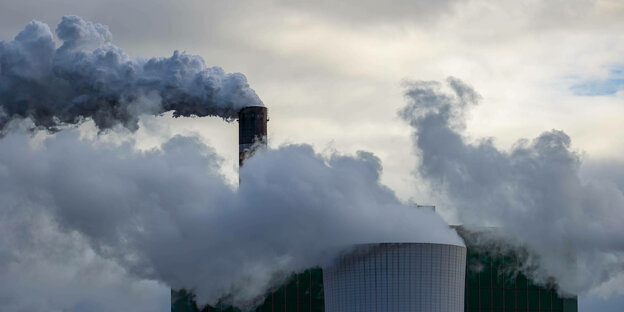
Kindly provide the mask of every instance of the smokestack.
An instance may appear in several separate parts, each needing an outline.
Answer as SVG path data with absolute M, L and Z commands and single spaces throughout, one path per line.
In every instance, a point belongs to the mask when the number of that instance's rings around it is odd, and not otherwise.
M 268 112 L 266 107 L 258 106 L 248 106 L 250 107 L 245 107 L 238 112 L 239 130 L 239 166 L 242 166 L 244 159 L 250 157 L 258 145 L 266 146 L 267 142 L 267 130 Z M 254 146 L 255 143 L 259 144 Z

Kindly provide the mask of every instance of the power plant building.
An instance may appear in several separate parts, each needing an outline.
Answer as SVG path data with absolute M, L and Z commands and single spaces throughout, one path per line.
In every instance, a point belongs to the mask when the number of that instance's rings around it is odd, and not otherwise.
M 456 227 L 457 232 L 464 240 L 468 248 L 467 261 L 465 296 L 465 312 L 501 312 L 505 311 L 538 312 L 578 312 L 578 303 L 576 297 L 565 298 L 559 295 L 554 282 L 546 286 L 537 284 L 519 270 L 526 258 L 525 252 L 521 250 L 512 250 L 506 247 L 496 246 L 497 242 L 484 243 L 480 236 L 488 232 L 469 231 L 461 227 Z
M 502 254 L 488 245 L 482 245 L 474 238 L 472 233 L 458 226 L 457 231 L 465 240 L 466 246 L 426 243 L 389 243 L 356 245 L 353 250 L 325 268 L 313 268 L 293 275 L 287 283 L 275 291 L 267 295 L 263 303 L 253 311 L 260 312 L 351 312 L 384 312 L 388 311 L 405 312 L 503 312 L 507 311 L 522 312 L 577 312 L 577 298 L 561 298 L 556 291 L 556 285 L 538 286 L 523 274 L 509 267 L 518 266 L 522 258 L 513 253 Z M 246 107 L 239 112 L 239 165 L 243 165 L 245 159 L 252 155 L 256 147 L 267 144 L 267 107 Z M 210 312 L 241 311 L 224 303 L 197 308 L 192 292 L 184 290 L 171 290 L 171 312 Z
M 464 286 L 464 299 L 461 311 L 470 312 L 503 312 L 507 311 L 520 312 L 578 312 L 577 297 L 565 298 L 558 294 L 554 285 L 547 287 L 537 285 L 522 273 L 509 271 L 506 266 L 511 262 L 518 261 L 511 255 L 501 255 L 489 249 L 485 246 L 471 245 L 468 241 L 467 248 Z M 328 275 L 320 268 L 314 268 L 292 276 L 289 281 L 274 292 L 267 295 L 263 303 L 253 311 L 260 312 L 313 312 L 332 311 L 326 307 L 326 296 L 330 296 L 324 288 L 324 275 Z M 191 293 L 172 291 L 172 312 L 233 312 L 238 310 L 227 305 L 207 306 L 201 310 L 196 307 Z M 402 310 L 398 309 L 386 311 L 430 311 L 417 309 L 413 310 Z M 364 281 L 364 289 L 372 283 Z M 363 296 L 361 300 L 369 302 Z

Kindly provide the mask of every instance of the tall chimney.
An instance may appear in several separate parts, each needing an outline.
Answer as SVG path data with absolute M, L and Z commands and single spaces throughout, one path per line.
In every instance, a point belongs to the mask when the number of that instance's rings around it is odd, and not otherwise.
M 242 108 L 238 113 L 239 129 L 239 166 L 243 165 L 244 160 L 252 155 L 254 151 L 254 145 L 255 143 L 266 146 L 267 142 L 267 129 L 268 113 L 266 107 L 254 106 Z

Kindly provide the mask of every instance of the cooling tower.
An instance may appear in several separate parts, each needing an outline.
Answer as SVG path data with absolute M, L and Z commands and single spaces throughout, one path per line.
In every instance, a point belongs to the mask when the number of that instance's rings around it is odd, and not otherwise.
M 259 145 L 267 145 L 267 130 L 268 112 L 266 107 L 254 106 L 249 107 L 246 107 L 240 110 L 238 114 L 239 128 L 239 165 L 242 166 L 244 160 L 252 155 L 255 148 Z
M 344 312 L 348 311 L 359 312 L 412 311 L 435 312 L 464 312 L 465 271 L 466 265 L 466 248 L 461 246 L 427 243 L 384 243 L 374 244 L 358 245 L 354 251 L 343 257 L 332 265 L 323 268 L 323 279 L 325 295 L 325 312 Z

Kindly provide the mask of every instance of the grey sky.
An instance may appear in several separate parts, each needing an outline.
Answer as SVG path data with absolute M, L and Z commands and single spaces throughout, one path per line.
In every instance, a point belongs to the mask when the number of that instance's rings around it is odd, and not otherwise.
M 384 169 L 381 179 L 403 199 L 411 198 L 417 202 L 441 204 L 412 173 L 419 158 L 413 154 L 409 126 L 397 117 L 397 111 L 405 105 L 402 83 L 405 79 L 440 80 L 451 75 L 470 83 L 483 97 L 480 105 L 466 115 L 466 142 L 483 137 L 493 137 L 497 148 L 508 149 L 520 138 L 534 138 L 545 130 L 562 129 L 572 138 L 572 149 L 581 153 L 589 177 L 609 177 L 623 184 L 622 176 L 611 173 L 611 163 L 623 163 L 624 143 L 624 87 L 617 83 L 608 86 L 613 92 L 597 94 L 578 93 L 578 87 L 615 79 L 614 70 L 620 70 L 624 64 L 624 3 L 618 0 L 504 1 L 286 1 L 270 0 L 248 1 L 190 1 L 142 0 L 134 1 L 0 0 L 0 40 L 11 40 L 32 18 L 47 23 L 53 30 L 64 14 L 75 14 L 91 21 L 108 25 L 113 35 L 113 42 L 132 56 L 171 56 L 175 49 L 202 56 L 209 66 L 222 66 L 226 72 L 242 72 L 270 111 L 269 142 L 273 147 L 288 142 L 311 144 L 318 150 L 352 153 L 358 150 L 370 151 L 380 158 Z M 201 138 L 226 159 L 222 171 L 234 182 L 236 163 L 236 125 L 202 119 L 174 119 L 166 117 L 145 118 L 135 136 L 142 148 L 154 147 L 178 134 L 223 133 L 219 137 L 205 135 Z M 620 297 L 612 302 L 618 307 L 622 301 Z M 617 292 L 624 288 L 613 286 L 611 290 Z M 601 289 L 601 294 L 608 294 L 609 290 Z

